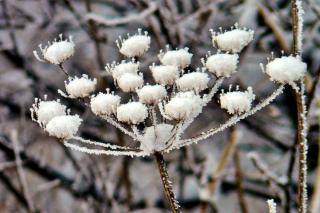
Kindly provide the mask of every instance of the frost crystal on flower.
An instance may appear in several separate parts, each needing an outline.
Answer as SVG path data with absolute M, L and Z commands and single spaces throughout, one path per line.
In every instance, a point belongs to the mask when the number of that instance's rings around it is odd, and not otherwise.
M 148 32 L 145 31 L 143 35 L 141 29 L 138 29 L 138 34 L 131 36 L 128 35 L 128 37 L 126 40 L 122 40 L 121 36 L 120 38 L 120 42 L 118 41 L 117 40 L 117 45 L 121 53 L 127 57 L 134 57 L 143 55 L 150 47 L 151 39 L 149 35 L 148 37 Z
M 188 91 L 193 90 L 197 93 L 202 91 L 208 87 L 208 83 L 210 79 L 207 73 L 201 72 L 193 72 L 184 75 L 176 81 L 177 86 L 180 91 Z
M 252 103 L 255 98 L 255 95 L 254 95 L 251 87 L 248 87 L 247 91 L 243 92 L 240 91 L 236 91 L 224 93 L 220 95 L 220 103 L 222 108 L 226 109 L 229 114 L 236 114 L 234 113 L 240 114 L 249 111 L 251 108 Z
M 160 151 L 164 149 L 167 145 L 166 144 L 170 138 L 172 134 L 172 132 L 173 126 L 169 124 L 163 123 L 161 123 L 156 125 L 156 127 L 152 126 L 151 127 L 147 127 L 144 134 L 141 139 L 141 143 L 140 148 L 141 149 L 149 153 L 151 153 L 154 151 Z
M 235 72 L 236 72 L 238 61 L 239 56 L 236 54 L 218 53 L 207 58 L 205 65 L 209 72 L 213 73 L 214 74 L 218 77 L 229 77 Z
M 239 52 L 253 40 L 254 31 L 252 30 L 247 29 L 243 28 L 243 29 L 238 28 L 237 24 L 235 24 L 235 28 L 233 28 L 229 31 L 221 32 L 214 32 L 211 30 L 212 35 L 212 39 L 213 45 L 220 49 L 220 50 L 227 51 L 234 53 L 238 53 Z
M 78 78 L 79 77 L 69 77 L 67 82 L 66 80 L 65 82 L 65 86 L 66 90 L 69 95 L 70 98 L 83 98 L 88 96 L 93 92 L 94 92 L 97 82 L 97 81 L 95 78 L 91 80 L 87 75 L 83 74 L 82 77 Z
M 132 92 L 136 91 L 136 89 L 140 88 L 143 86 L 143 82 L 144 83 L 142 74 L 138 75 L 139 74 L 125 73 L 118 79 L 118 85 L 121 89 L 122 91 L 127 92 Z
M 182 48 L 184 49 L 171 50 L 167 50 L 167 52 L 165 53 L 161 50 L 158 56 L 160 61 L 163 65 L 172 65 L 177 66 L 182 69 L 188 66 L 191 62 L 192 54 L 187 51 L 190 49 L 186 48 Z
M 43 48 L 41 43 L 39 46 L 42 55 L 44 59 L 41 59 L 38 54 L 37 51 L 33 51 L 35 57 L 40 61 L 48 61 L 48 62 L 56 65 L 60 65 L 74 54 L 74 50 L 75 46 L 71 36 L 70 35 L 69 39 L 63 40 L 62 35 L 61 33 L 59 36 L 59 40 L 55 39 L 54 40 L 52 44 L 48 41 L 48 45 Z
M 177 120 L 185 120 L 195 115 L 200 112 L 202 107 L 200 103 L 201 103 L 201 99 L 199 95 L 197 95 L 190 91 L 191 92 L 181 92 L 177 93 L 175 97 L 170 100 L 165 106 L 165 113 L 171 118 Z
M 156 104 L 160 101 L 167 96 L 167 92 L 165 88 L 163 86 L 159 85 L 147 85 L 143 87 L 136 93 L 138 93 L 139 101 L 145 104 Z
M 129 103 L 120 105 L 117 109 L 117 118 L 119 121 L 131 124 L 137 124 L 143 122 L 148 116 L 148 112 L 147 107 L 143 104 L 139 102 L 131 102 Z
M 106 115 L 108 116 L 112 114 L 115 114 L 118 106 L 120 105 L 120 96 L 112 94 L 108 93 L 99 93 L 98 95 L 91 97 L 90 105 L 91 107 L 92 112 L 96 114 L 97 115 Z
M 114 63 L 112 64 L 107 64 L 106 67 L 105 66 L 107 72 L 112 75 L 112 76 L 115 80 L 119 80 L 119 79 L 122 75 L 126 73 L 137 74 L 139 69 L 139 63 L 135 63 L 134 61 L 127 62 L 123 61 L 119 64 Z
M 31 112 L 33 120 L 38 122 L 40 126 L 44 126 L 53 118 L 57 116 L 64 115 L 66 115 L 66 106 L 62 105 L 60 102 L 60 100 L 52 101 L 43 101 L 39 99 L 35 99 L 35 103 L 32 105 Z
M 179 71 L 177 66 L 171 65 L 160 65 L 156 66 L 153 64 L 150 68 L 153 77 L 156 82 L 162 85 L 170 85 L 174 84 L 175 80 L 177 79 L 179 75 Z
M 305 74 L 307 70 L 307 67 L 306 63 L 302 62 L 300 57 L 298 55 L 297 57 L 291 56 L 282 56 L 281 58 L 277 58 L 268 63 L 266 66 L 265 72 L 269 75 L 271 79 L 280 83 L 293 83 L 298 80 L 302 78 Z
M 77 115 L 60 115 L 62 116 L 57 116 L 51 119 L 47 125 L 46 125 L 45 129 L 49 134 L 51 136 L 58 137 L 56 138 L 62 139 L 66 139 L 70 138 L 76 134 L 82 122 L 82 119 Z

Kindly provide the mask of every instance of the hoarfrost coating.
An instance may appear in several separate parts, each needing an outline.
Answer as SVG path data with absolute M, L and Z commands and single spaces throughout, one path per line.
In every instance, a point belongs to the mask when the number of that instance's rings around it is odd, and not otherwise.
M 122 40 L 120 37 L 120 43 L 118 40 L 117 42 L 120 52 L 121 53 L 127 57 L 132 58 L 130 57 L 135 57 L 143 55 L 150 47 L 151 39 L 147 32 L 144 32 L 144 36 L 142 33 L 141 29 L 138 29 L 138 34 L 131 36 L 129 36 L 126 40 Z
M 114 64 L 116 63 L 111 64 L 107 64 L 106 67 L 105 66 L 107 72 L 112 75 L 112 76 L 115 80 L 119 80 L 119 79 L 122 75 L 126 73 L 137 74 L 139 69 L 139 63 L 136 63 L 132 61 L 127 62 L 123 61 L 119 64 Z
M 300 57 L 299 56 L 293 57 L 295 56 L 282 56 L 281 58 L 277 58 L 273 60 L 266 65 L 266 69 L 265 72 L 269 75 L 271 79 L 280 83 L 293 83 L 298 80 L 302 78 L 305 74 L 307 70 L 307 67 L 306 63 L 302 62 Z
M 222 33 L 217 33 L 212 31 L 212 39 L 213 45 L 218 47 L 221 50 L 234 53 L 238 53 L 239 52 L 253 40 L 254 31 L 245 29 L 240 29 L 236 28 Z
M 210 79 L 207 73 L 201 72 L 193 72 L 191 73 L 185 74 L 180 78 L 177 81 L 176 79 L 176 84 L 179 90 L 182 91 L 188 91 L 192 90 L 196 91 L 196 93 L 200 92 L 208 88 L 208 83 Z
M 41 44 L 39 46 L 41 52 L 44 59 L 41 59 L 38 54 L 37 51 L 33 51 L 35 57 L 40 61 L 48 61 L 48 62 L 56 65 L 60 65 L 74 54 L 74 50 L 75 46 L 71 36 L 70 35 L 69 39 L 63 40 L 62 35 L 61 33 L 59 36 L 59 40 L 55 39 L 52 44 L 50 43 L 46 46 L 43 48 Z
M 120 105 L 120 96 L 111 94 L 109 93 L 99 93 L 98 95 L 91 97 L 90 106 L 91 106 L 91 110 L 97 115 L 108 115 L 115 114 L 118 106 Z
M 146 104 L 156 104 L 167 96 L 167 92 L 164 86 L 158 85 L 147 85 L 138 90 L 138 93 L 139 101 Z
M 182 48 L 184 49 L 173 50 L 169 50 L 166 52 L 165 53 L 161 51 L 159 55 L 158 55 L 160 62 L 164 65 L 173 65 L 183 69 L 184 68 L 185 68 L 191 63 L 191 59 L 193 54 L 189 53 L 188 48 Z
M 239 56 L 236 54 L 228 54 L 218 53 L 207 58 L 205 65 L 209 72 L 213 73 L 214 74 L 218 77 L 229 77 L 235 72 L 236 72 Z
M 94 77 L 94 79 L 88 79 L 90 78 L 86 75 L 81 75 L 83 76 L 79 78 L 77 77 L 69 77 L 67 82 L 66 80 L 65 83 L 65 87 L 67 92 L 71 98 L 83 98 L 88 96 L 93 92 L 94 92 L 97 81 Z
M 118 81 L 118 85 L 122 91 L 127 92 L 133 92 L 137 89 L 142 87 L 144 82 L 143 79 L 142 75 L 135 74 L 129 73 L 125 73 L 120 77 Z
M 58 137 L 56 138 L 63 139 L 68 139 L 75 135 L 77 132 L 82 122 L 82 119 L 77 115 L 60 115 L 62 116 L 57 116 L 51 119 L 47 125 L 46 125 L 45 129 L 49 134 L 51 136 Z
M 236 114 L 234 113 L 240 114 L 249 111 L 251 108 L 252 103 L 255 98 L 255 96 L 252 91 L 252 87 L 248 87 L 248 90 L 244 92 L 238 91 L 228 92 L 220 95 L 220 103 L 222 108 L 226 109 L 229 114 Z
M 139 102 L 131 102 L 129 103 L 120 105 L 117 109 L 117 119 L 122 122 L 124 122 L 130 124 L 137 124 L 143 122 L 148 116 L 148 112 L 147 107 L 143 104 Z
M 44 101 L 37 99 L 36 100 L 35 105 L 34 103 L 31 109 L 33 115 L 34 112 L 33 119 L 38 122 L 42 125 L 46 125 L 51 119 L 57 116 L 64 115 L 66 115 L 66 106 L 62 105 L 59 100 L 55 101 Z
M 179 75 L 179 71 L 177 66 L 173 65 L 157 65 L 159 66 L 152 65 L 150 68 L 153 77 L 156 82 L 162 85 L 170 85 L 174 84 L 175 80 L 177 79 Z

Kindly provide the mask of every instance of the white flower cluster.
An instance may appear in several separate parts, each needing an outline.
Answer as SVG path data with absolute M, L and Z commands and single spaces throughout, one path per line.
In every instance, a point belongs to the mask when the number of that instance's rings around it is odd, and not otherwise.
M 252 103 L 255 98 L 255 95 L 254 95 L 251 87 L 248 87 L 247 91 L 243 92 L 239 91 L 235 91 L 231 92 L 223 93 L 220 96 L 220 101 L 221 107 L 227 110 L 227 112 L 231 114 L 236 114 L 234 113 L 240 114 L 249 111 L 251 108 Z
M 81 124 L 82 120 L 78 115 L 70 115 L 67 110 L 66 106 L 62 105 L 59 100 L 55 101 L 47 101 L 45 96 L 45 100 L 35 99 L 35 102 L 30 110 L 31 110 L 32 119 L 35 121 L 51 135 L 60 139 L 69 139 L 77 133 L 78 129 Z
M 41 59 L 38 54 L 37 51 L 33 51 L 34 54 L 36 58 L 40 61 L 48 61 L 48 62 L 56 65 L 60 65 L 74 54 L 74 50 L 75 46 L 71 36 L 70 35 L 69 40 L 63 40 L 62 35 L 61 33 L 59 36 L 59 40 L 55 39 L 52 44 L 49 41 L 48 45 L 43 48 L 41 43 L 39 46 L 41 52 L 44 59 Z
M 158 54 L 159 63 L 153 63 L 144 73 L 150 71 L 154 80 L 154 84 L 145 83 L 142 74 L 139 61 L 150 47 L 151 39 L 147 32 L 142 33 L 140 28 L 136 34 L 124 39 L 120 38 L 117 42 L 118 50 L 127 58 L 119 63 L 115 62 L 106 65 L 105 69 L 112 77 L 116 86 L 129 96 L 129 101 L 123 103 L 121 97 L 108 89 L 95 95 L 91 95 L 96 89 L 97 79 L 90 79 L 86 74 L 80 77 L 70 77 L 65 83 L 66 94 L 60 90 L 58 92 L 66 98 L 75 98 L 90 102 L 86 103 L 95 115 L 99 116 L 141 144 L 134 152 L 131 148 L 100 143 L 74 137 L 82 121 L 78 115 L 70 115 L 66 107 L 58 101 L 36 101 L 32 108 L 32 118 L 51 135 L 65 140 L 65 145 L 83 152 L 98 154 L 120 154 L 134 156 L 142 156 L 150 154 L 155 151 L 163 152 L 168 151 L 203 140 L 254 113 L 268 104 L 282 92 L 283 85 L 279 88 L 263 102 L 253 107 L 252 104 L 255 98 L 251 86 L 245 91 L 230 91 L 220 95 L 220 107 L 235 115 L 225 123 L 194 138 L 181 140 L 181 136 L 186 129 L 212 99 L 217 92 L 224 79 L 229 77 L 236 72 L 239 61 L 239 52 L 253 40 L 253 31 L 243 28 L 238 28 L 236 24 L 231 30 L 217 33 L 212 32 L 212 41 L 217 50 L 215 54 L 209 53 L 206 58 L 202 60 L 203 67 L 194 69 L 191 65 L 192 55 L 188 48 L 174 49 L 167 48 Z M 306 71 L 306 64 L 302 62 L 300 58 L 291 56 L 284 56 L 273 60 L 267 64 L 265 72 L 269 75 L 271 79 L 281 84 L 291 83 L 303 77 Z M 74 53 L 74 45 L 71 39 L 65 40 L 59 40 L 41 50 L 46 61 L 60 66 L 68 58 Z M 67 140 L 71 138 L 86 144 L 105 147 L 102 151 L 72 144 Z

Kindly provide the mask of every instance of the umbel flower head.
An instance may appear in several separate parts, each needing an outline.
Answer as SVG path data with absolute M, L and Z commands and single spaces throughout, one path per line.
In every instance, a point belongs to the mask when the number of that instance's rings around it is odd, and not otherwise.
M 220 95 L 220 106 L 233 116 L 231 118 L 218 126 L 208 130 L 188 139 L 183 139 L 183 134 L 196 118 L 219 91 L 224 79 L 229 77 L 236 72 L 239 58 L 239 53 L 253 38 L 253 31 L 235 26 L 229 31 L 212 34 L 213 46 L 218 48 L 214 54 L 209 53 L 202 61 L 204 67 L 189 66 L 192 62 L 192 55 L 187 47 L 176 49 L 171 49 L 167 46 L 165 51 L 161 51 L 158 55 L 159 61 L 151 62 L 146 70 L 141 70 L 139 61 L 149 48 L 151 44 L 151 37 L 139 30 L 136 34 L 125 39 L 121 39 L 117 42 L 120 52 L 128 58 L 119 62 L 114 62 L 106 65 L 106 72 L 113 78 L 115 85 L 122 93 L 112 92 L 107 87 L 105 92 L 99 92 L 94 95 L 97 79 L 91 79 L 86 75 L 79 77 L 70 76 L 65 83 L 66 94 L 59 89 L 60 94 L 67 98 L 75 98 L 85 102 L 86 106 L 90 107 L 92 112 L 130 137 L 138 144 L 134 147 L 118 146 L 84 139 L 75 135 L 82 121 L 78 115 L 70 115 L 69 111 L 58 101 L 41 101 L 37 99 L 31 110 L 34 120 L 51 135 L 61 139 L 67 147 L 90 154 L 96 154 L 138 156 L 150 155 L 154 152 L 166 152 L 204 140 L 249 116 L 266 106 L 282 92 L 284 84 L 300 79 L 304 75 L 306 68 L 304 63 L 297 58 L 291 57 L 275 59 L 267 65 L 266 72 L 274 80 L 281 85 L 269 96 L 256 105 L 252 104 L 255 98 L 251 86 L 245 91 L 229 91 Z M 72 52 L 74 46 L 72 41 L 63 41 L 54 41 L 55 47 L 72 44 L 67 52 Z M 64 57 L 56 58 L 55 64 L 60 64 L 71 55 L 64 54 Z M 153 83 L 147 82 L 142 73 L 147 74 L 148 71 L 153 78 Z M 120 98 L 124 92 L 128 98 Z M 44 53 L 51 52 L 47 46 Z M 294 71 L 287 73 L 286 69 Z
M 68 39 L 63 40 L 63 38 L 62 34 L 60 34 L 58 39 L 54 39 L 53 43 L 48 42 L 48 44 L 44 48 L 41 43 L 39 46 L 43 59 L 40 58 L 37 52 L 38 51 L 33 51 L 33 52 L 35 56 L 38 60 L 43 62 L 46 61 L 53 64 L 58 65 L 60 65 L 73 55 L 75 46 L 71 36 L 70 35 Z

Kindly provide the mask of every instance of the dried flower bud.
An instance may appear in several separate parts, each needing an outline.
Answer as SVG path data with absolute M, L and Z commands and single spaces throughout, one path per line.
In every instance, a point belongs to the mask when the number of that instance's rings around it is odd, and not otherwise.
M 214 74 L 218 77 L 230 77 L 232 73 L 236 72 L 238 62 L 238 58 L 239 58 L 237 54 L 223 54 L 219 53 L 221 54 L 216 54 L 209 57 L 208 57 L 206 62 L 205 65 L 209 72 L 213 73 Z
M 160 101 L 165 97 L 167 96 L 167 92 L 165 88 L 163 86 L 159 85 L 147 85 L 143 87 L 136 93 L 138 93 L 139 101 L 146 104 L 156 104 Z
M 107 72 L 110 73 L 115 80 L 119 80 L 119 79 L 122 75 L 126 73 L 137 74 L 139 69 L 139 63 L 136 63 L 132 61 L 128 62 L 123 61 L 119 64 L 116 64 L 114 63 L 110 65 L 108 64 L 106 67 Z
M 271 79 L 280 83 L 292 83 L 300 79 L 304 76 L 307 71 L 307 67 L 306 63 L 302 62 L 300 57 L 288 56 L 282 56 L 281 58 L 277 58 L 273 60 L 266 65 L 266 69 L 265 72 L 269 75 Z
M 60 115 L 62 116 L 57 116 L 50 120 L 48 124 L 46 125 L 45 129 L 49 134 L 51 136 L 58 137 L 56 138 L 62 139 L 66 139 L 70 138 L 76 134 L 82 122 L 82 119 L 77 115 Z
M 254 95 L 251 87 L 248 87 L 247 91 L 243 92 L 239 91 L 236 91 L 224 93 L 220 95 L 220 100 L 221 108 L 226 109 L 229 114 L 236 114 L 234 113 L 240 114 L 249 111 L 251 108 L 252 103 L 255 98 L 255 95 Z
M 199 113 L 202 109 L 201 103 L 201 99 L 199 95 L 195 95 L 194 92 L 178 92 L 176 96 L 169 101 L 165 106 L 165 113 L 171 118 L 177 120 L 186 120 L 190 118 Z
M 192 54 L 188 52 L 188 48 L 184 48 L 182 49 L 172 50 L 168 51 L 165 53 L 161 51 L 159 55 L 158 55 L 160 62 L 164 65 L 172 65 L 177 66 L 182 69 L 188 66 L 191 62 Z
M 177 80 L 176 81 L 177 86 L 180 91 L 188 91 L 193 90 L 197 93 L 202 91 L 208 87 L 209 77 L 207 73 L 199 72 L 193 72 L 184 75 Z
M 148 37 L 148 32 L 144 32 L 144 36 L 142 33 L 141 29 L 138 29 L 138 34 L 131 36 L 127 36 L 129 37 L 125 40 L 122 40 L 120 37 L 120 41 L 121 42 L 117 41 L 117 45 L 121 53 L 127 57 L 135 57 L 143 55 L 150 47 L 151 39 L 149 35 Z
M 69 76 L 68 81 L 69 82 L 65 81 L 65 87 L 67 92 L 71 98 L 83 98 L 88 96 L 93 92 L 94 92 L 97 81 L 95 78 L 91 80 L 87 75 L 81 75 L 83 76 L 79 78 L 77 77 L 70 77 Z
M 131 102 L 129 103 L 120 105 L 117 109 L 117 119 L 122 122 L 124 122 L 130 124 L 137 124 L 143 122 L 148 116 L 148 114 L 147 107 L 143 104 L 139 102 Z
M 254 31 L 252 30 L 243 29 L 237 28 L 237 25 L 235 25 L 235 28 L 225 32 L 218 33 L 214 32 L 211 29 L 212 35 L 212 39 L 213 45 L 220 49 L 220 50 L 227 51 L 234 53 L 238 53 L 239 52 L 253 40 Z
M 120 105 L 120 96 L 108 93 L 99 93 L 99 94 L 91 98 L 90 104 L 92 112 L 97 115 L 106 115 L 108 116 L 112 114 L 115 114 L 118 106 Z
M 57 116 L 64 115 L 66 115 L 66 106 L 62 105 L 59 100 L 55 101 L 44 101 L 37 99 L 36 98 L 36 102 L 33 105 L 31 111 L 33 115 L 32 115 L 35 121 L 37 121 L 42 127 L 42 125 L 46 125 L 51 119 Z M 36 120 L 35 118 L 36 115 Z
M 133 92 L 137 89 L 142 87 L 144 83 L 142 75 L 135 74 L 129 73 L 124 73 L 118 80 L 118 86 L 120 87 L 122 91 L 127 92 Z
M 178 67 L 173 65 L 162 65 L 156 66 L 154 65 L 149 67 L 152 73 L 153 77 L 155 81 L 156 82 L 162 85 L 170 85 L 174 84 L 175 80 L 177 79 L 179 74 Z
M 48 61 L 48 62 L 56 65 L 60 65 L 74 54 L 74 50 L 75 46 L 71 36 L 70 35 L 69 40 L 63 40 L 62 35 L 61 33 L 59 37 L 60 40 L 54 40 L 52 44 L 50 43 L 46 46 L 43 48 L 41 44 L 39 46 L 41 52 L 44 59 L 41 59 L 38 54 L 37 51 L 33 51 L 35 57 L 40 61 Z

